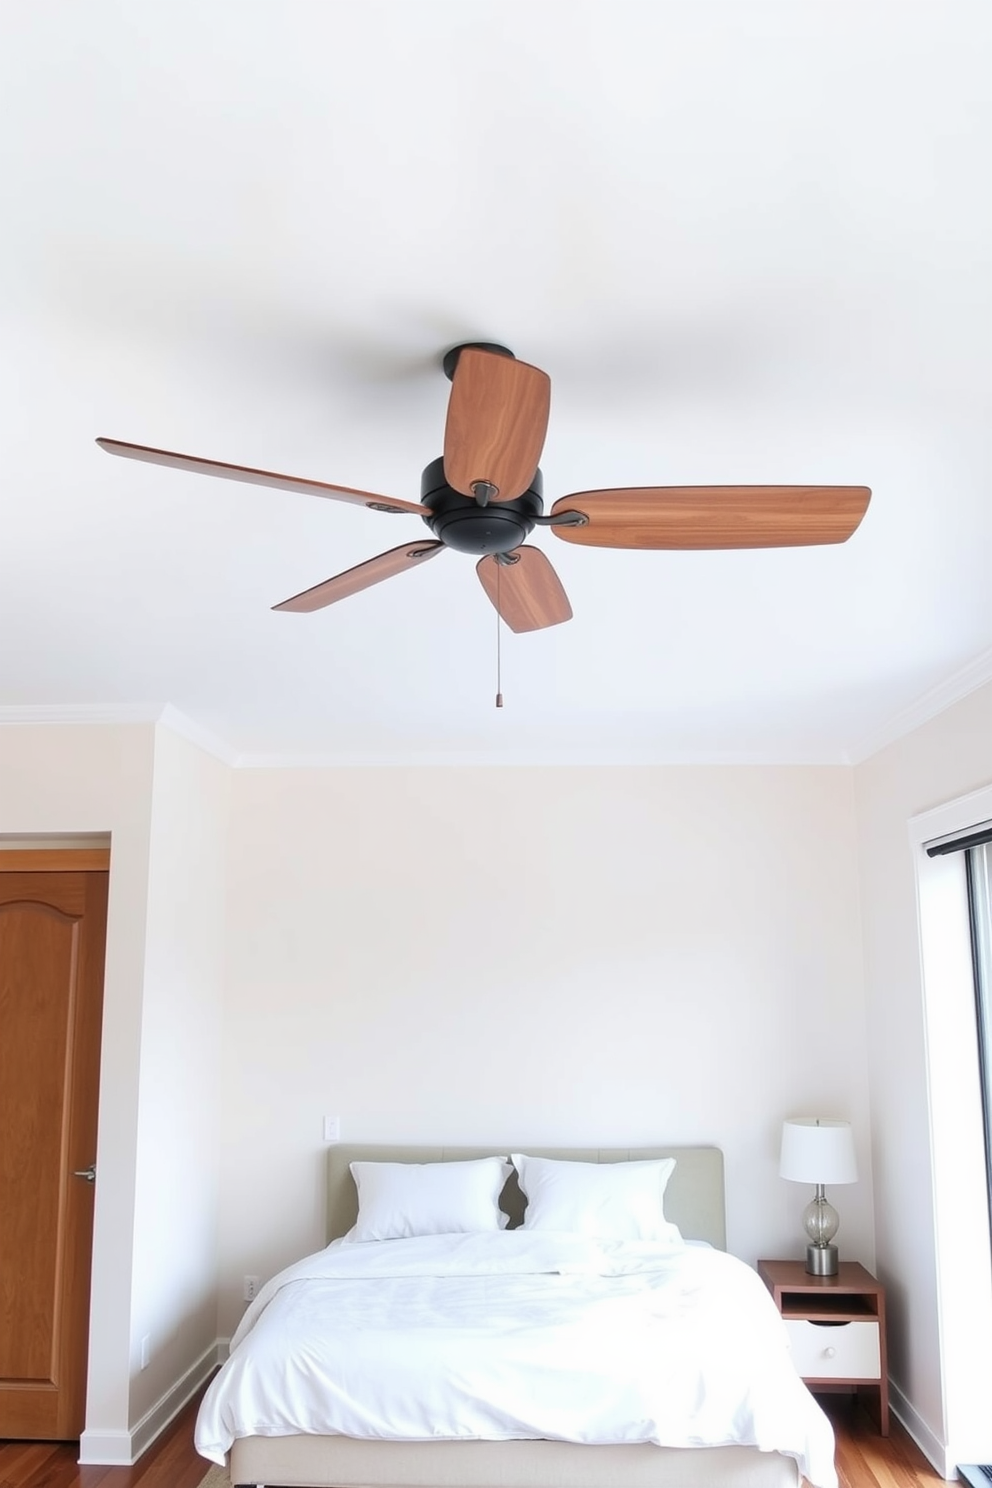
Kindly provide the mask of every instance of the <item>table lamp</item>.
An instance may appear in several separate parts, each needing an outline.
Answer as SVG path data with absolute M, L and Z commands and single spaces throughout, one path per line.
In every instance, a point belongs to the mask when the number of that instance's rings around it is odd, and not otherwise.
M 803 1213 L 803 1223 L 808 1241 L 806 1252 L 806 1272 L 819 1276 L 832 1276 L 838 1273 L 838 1249 L 832 1242 L 839 1225 L 838 1213 L 825 1198 L 825 1184 L 856 1182 L 857 1178 L 856 1158 L 851 1127 L 847 1121 L 815 1117 L 788 1118 L 783 1124 L 779 1176 L 791 1181 L 813 1183 L 816 1192 Z

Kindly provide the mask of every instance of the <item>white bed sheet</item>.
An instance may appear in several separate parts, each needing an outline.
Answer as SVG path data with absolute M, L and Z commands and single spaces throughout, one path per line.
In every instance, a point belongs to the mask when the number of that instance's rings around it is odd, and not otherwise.
M 208 1390 L 199 1413 L 194 1440 L 201 1455 L 222 1464 L 235 1438 L 303 1433 L 403 1441 L 548 1438 L 581 1443 L 649 1442 L 678 1447 L 741 1444 L 791 1455 L 815 1488 L 837 1488 L 832 1427 L 792 1366 L 785 1327 L 766 1289 L 750 1267 L 718 1250 L 660 1242 L 595 1241 L 576 1235 L 534 1234 L 518 1230 L 474 1235 L 436 1236 L 361 1244 L 339 1241 L 272 1278 L 246 1313 L 232 1341 L 232 1354 Z

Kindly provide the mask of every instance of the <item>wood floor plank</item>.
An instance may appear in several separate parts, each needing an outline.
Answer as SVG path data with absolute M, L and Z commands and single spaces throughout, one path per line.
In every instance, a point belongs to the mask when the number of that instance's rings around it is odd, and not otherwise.
M 202 1393 L 201 1389 L 135 1465 L 122 1467 L 78 1464 L 78 1443 L 53 1444 L 49 1443 L 0 1442 L 0 1488 L 197 1488 L 210 1465 L 194 1451 L 193 1428 Z
M 57 1448 L 50 1443 L 33 1443 L 15 1442 L 7 1445 L 0 1455 L 0 1488 L 4 1488 L 8 1481 L 13 1484 L 23 1481 L 32 1473 L 39 1470 Z
M 892 1419 L 890 1436 L 881 1438 L 875 1425 L 855 1397 L 840 1395 L 825 1395 L 817 1398 L 833 1424 L 836 1442 L 836 1459 L 840 1488 L 936 1488 L 945 1481 L 936 1471 L 900 1423 Z

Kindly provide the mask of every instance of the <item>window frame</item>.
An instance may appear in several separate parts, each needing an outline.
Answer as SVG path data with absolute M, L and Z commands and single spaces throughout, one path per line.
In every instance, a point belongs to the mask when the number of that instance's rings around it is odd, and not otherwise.
M 992 820 L 992 786 L 909 818 L 907 827 L 915 877 L 933 1213 L 935 1281 L 945 1444 L 948 1463 L 989 1460 L 988 1400 L 992 1394 L 992 1360 L 987 1347 L 992 1331 L 992 1237 L 988 1220 L 988 1176 L 984 1116 L 978 1060 L 974 969 L 964 853 L 928 856 L 927 848 L 943 838 L 962 836 Z
M 992 1236 L 992 842 L 964 849 L 974 983 L 977 1047 L 983 1113 L 990 1234 Z

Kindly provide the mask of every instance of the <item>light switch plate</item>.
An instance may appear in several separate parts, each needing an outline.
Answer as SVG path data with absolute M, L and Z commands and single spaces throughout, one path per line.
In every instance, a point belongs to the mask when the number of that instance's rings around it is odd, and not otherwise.
M 331 1116 L 325 1115 L 323 1121 L 323 1133 L 324 1141 L 330 1143 L 336 1143 L 340 1141 L 340 1118 L 337 1116 Z

